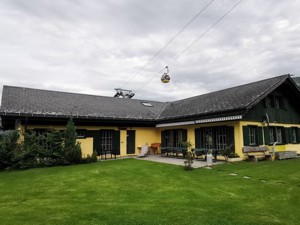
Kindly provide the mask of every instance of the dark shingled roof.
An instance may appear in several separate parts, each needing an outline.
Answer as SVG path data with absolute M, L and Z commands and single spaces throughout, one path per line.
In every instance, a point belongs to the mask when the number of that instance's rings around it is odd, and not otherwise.
M 66 116 L 71 115 L 86 118 L 94 118 L 130 120 L 146 120 L 148 121 L 176 119 L 199 116 L 214 116 L 228 113 L 233 116 L 235 112 L 245 112 L 256 104 L 282 84 L 288 79 L 291 79 L 289 75 L 283 75 L 276 77 L 251 83 L 190 98 L 167 103 L 152 101 L 129 99 L 124 99 L 108 97 L 51 91 L 8 86 L 3 86 L 2 105 L 0 110 L 0 114 L 6 114 L 17 113 L 35 116 L 43 115 L 56 117 L 57 116 Z M 147 102 L 152 103 L 153 107 L 144 106 L 142 102 Z
M 210 93 L 186 99 L 176 101 L 168 104 L 160 115 L 160 119 L 171 119 L 183 117 L 195 116 L 199 116 L 221 114 L 226 112 L 241 111 L 246 111 L 252 107 L 274 90 L 288 78 L 289 78 L 289 74 L 280 76 L 239 86 Z
M 61 116 L 72 115 L 76 117 L 95 118 L 119 119 L 132 120 L 153 120 L 157 118 L 157 116 L 162 110 L 165 104 L 160 102 L 140 100 L 126 99 L 80 94 L 60 92 L 18 87 L 4 86 L 3 89 L 1 112 L 9 113 L 34 114 L 52 116 Z M 149 102 L 154 107 L 148 107 L 143 105 L 142 102 Z

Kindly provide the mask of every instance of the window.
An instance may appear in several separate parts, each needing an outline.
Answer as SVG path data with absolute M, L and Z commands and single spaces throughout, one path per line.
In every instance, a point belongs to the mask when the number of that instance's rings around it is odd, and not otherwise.
M 265 98 L 265 107 L 269 108 L 273 107 L 272 106 L 271 96 L 270 98 L 269 96 Z
M 276 141 L 279 143 L 283 143 L 282 138 L 282 129 L 277 127 L 275 128 L 276 134 Z
M 284 98 L 282 96 L 278 96 L 270 95 L 271 96 L 267 96 L 264 100 L 264 106 L 267 108 L 284 109 Z
M 187 131 L 182 129 L 177 129 L 175 130 L 169 130 L 163 131 L 162 138 L 163 139 L 162 142 L 167 147 L 181 147 L 182 143 L 182 142 L 186 142 Z
M 280 109 L 281 108 L 280 105 L 280 97 L 276 96 L 274 100 L 274 106 L 276 109 Z
M 196 128 L 195 131 L 195 146 L 196 148 L 215 149 L 225 149 L 226 147 L 231 145 L 234 146 L 234 128 L 230 126 L 217 126 L 215 127 L 210 127 Z
M 283 143 L 283 134 L 282 129 L 284 128 L 280 127 L 270 127 L 269 130 L 270 144 L 274 144 L 272 143 L 276 142 L 280 144 Z
M 226 147 L 226 128 L 224 127 L 217 127 L 216 130 L 216 149 L 225 149 Z
M 101 133 L 101 149 L 104 150 L 110 150 L 114 149 L 112 147 L 113 134 L 113 130 L 102 130 Z
M 292 143 L 297 143 L 297 128 L 292 128 Z
M 78 138 L 85 138 L 86 136 L 86 130 L 82 129 L 80 129 L 76 130 L 77 139 Z
M 255 145 L 257 144 L 256 137 L 256 127 L 249 127 L 249 144 L 251 145 Z
M 205 130 L 204 128 L 203 137 L 204 148 L 209 149 L 210 149 L 214 148 L 213 144 L 214 142 L 213 133 L 213 129 L 211 128 L 206 128 Z

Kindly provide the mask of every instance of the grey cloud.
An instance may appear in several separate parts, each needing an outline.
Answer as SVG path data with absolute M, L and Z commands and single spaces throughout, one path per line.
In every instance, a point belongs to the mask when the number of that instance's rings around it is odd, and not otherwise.
M 124 88 L 138 89 L 144 86 L 135 97 L 155 100 L 168 101 L 229 87 L 289 72 L 299 74 L 300 43 L 298 36 L 300 25 L 299 15 L 300 3 L 291 0 L 278 2 L 270 1 L 244 1 L 209 32 L 180 57 L 172 62 L 173 58 L 182 51 L 238 1 L 223 1 L 217 0 L 160 54 L 139 73 L 147 61 L 197 13 L 210 0 L 200 1 L 196 0 L 182 1 L 166 0 L 162 1 L 118 0 L 114 1 L 104 0 L 63 0 L 59 1 L 41 0 L 2 0 L 0 4 L 0 84 L 16 85 L 112 96 L 114 92 L 113 88 L 121 86 L 130 81 Z M 168 85 L 162 85 L 160 81 L 161 71 L 165 65 L 170 65 L 171 81 Z M 133 74 L 138 74 L 131 80 Z

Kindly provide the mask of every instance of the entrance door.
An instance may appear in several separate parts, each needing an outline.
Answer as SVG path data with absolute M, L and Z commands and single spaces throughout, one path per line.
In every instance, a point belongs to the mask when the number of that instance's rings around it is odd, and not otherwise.
M 135 154 L 135 130 L 127 130 L 127 154 Z

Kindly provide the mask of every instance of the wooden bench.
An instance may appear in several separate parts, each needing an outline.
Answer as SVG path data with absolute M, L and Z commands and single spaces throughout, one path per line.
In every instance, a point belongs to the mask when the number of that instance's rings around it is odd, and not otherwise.
M 250 146 L 244 146 L 243 149 L 243 153 L 245 153 L 248 157 L 249 161 L 256 162 L 258 161 L 258 158 L 268 160 L 272 160 L 272 156 L 273 155 L 269 154 L 269 148 L 266 146 L 258 146 L 254 147 Z

